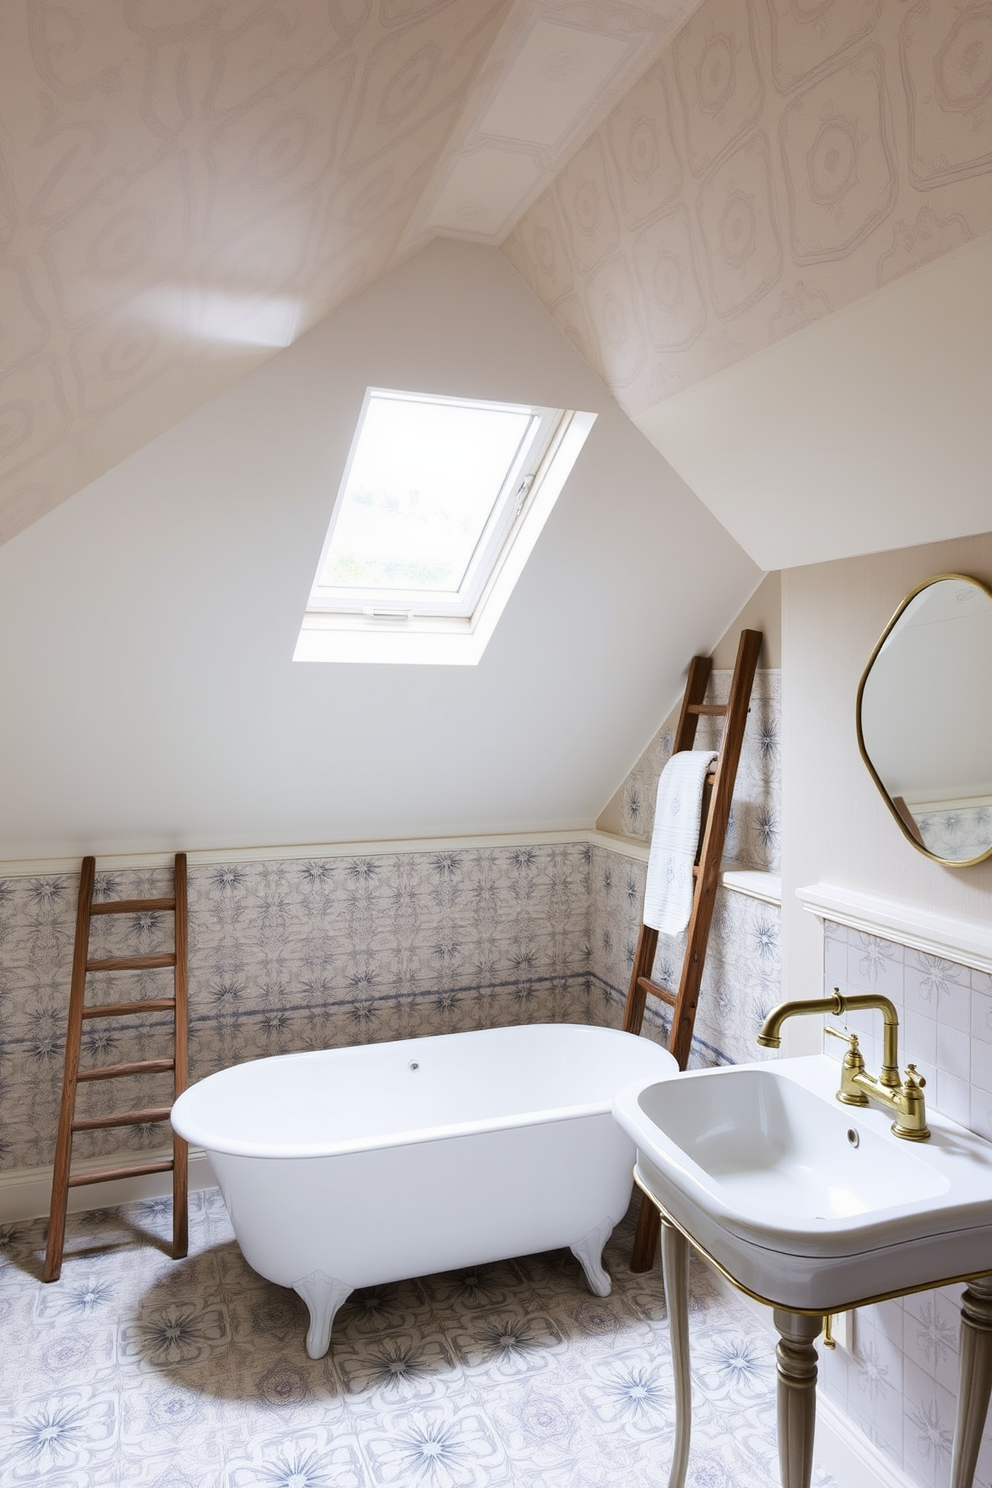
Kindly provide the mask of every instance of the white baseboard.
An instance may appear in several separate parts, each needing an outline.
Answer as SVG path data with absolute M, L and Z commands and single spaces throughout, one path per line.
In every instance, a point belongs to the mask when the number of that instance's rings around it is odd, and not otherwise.
M 914 1488 L 913 1482 L 891 1463 L 851 1420 L 830 1399 L 818 1394 L 814 1453 L 816 1462 L 836 1479 L 839 1488 Z
M 47 1216 L 50 1209 L 53 1168 L 49 1167 L 12 1170 L 0 1174 L 0 1222 L 5 1224 Z M 162 1172 L 69 1189 L 68 1206 L 69 1212 L 80 1212 L 97 1208 L 113 1207 L 140 1199 L 171 1195 L 173 1178 L 170 1172 Z M 216 1187 L 216 1180 L 205 1152 L 191 1148 L 189 1155 L 189 1186 L 191 1190 Z M 73 1165 L 73 1173 L 80 1174 L 98 1171 L 114 1164 L 115 1158 L 82 1159 Z M 171 1148 L 141 1154 L 142 1159 L 151 1162 L 172 1157 Z M 121 1165 L 135 1160 L 135 1153 L 118 1158 Z

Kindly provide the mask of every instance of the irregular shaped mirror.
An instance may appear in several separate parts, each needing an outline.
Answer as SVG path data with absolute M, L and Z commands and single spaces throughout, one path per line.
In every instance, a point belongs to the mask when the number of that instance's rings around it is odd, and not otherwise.
M 892 619 L 871 656 L 857 694 L 857 728 L 861 753 L 882 795 L 906 836 L 922 852 L 945 865 L 969 865 L 992 855 L 992 593 L 983 583 L 960 575 L 942 575 L 927 581 L 909 594 Z

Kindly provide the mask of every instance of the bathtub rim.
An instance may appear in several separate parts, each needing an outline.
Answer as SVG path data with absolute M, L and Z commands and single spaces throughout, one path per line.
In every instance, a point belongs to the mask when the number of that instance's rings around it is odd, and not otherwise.
M 611 1041 L 637 1039 L 640 1046 L 653 1051 L 649 1058 L 657 1061 L 656 1070 L 644 1072 L 657 1080 L 680 1074 L 677 1062 L 669 1052 L 651 1040 L 619 1030 L 578 1023 L 538 1023 L 383 1041 L 378 1044 L 354 1045 L 268 1056 L 226 1067 L 194 1083 L 174 1102 L 172 1124 L 179 1136 L 209 1153 L 261 1161 L 314 1160 L 474 1136 L 528 1126 L 577 1120 L 604 1115 L 612 1117 L 613 1094 L 573 1104 L 526 1108 L 499 1116 L 449 1122 L 442 1125 L 403 1128 L 335 1142 L 248 1142 L 219 1132 L 204 1121 L 185 1117 L 185 1106 L 193 1104 L 193 1095 L 212 1080 L 219 1084 L 234 1072 L 289 1061 L 310 1061 L 367 1049 L 413 1050 L 429 1042 L 475 1038 L 494 1033 L 544 1029 L 579 1030 L 582 1036 L 589 1032 Z M 180 1120 L 175 1120 L 178 1107 Z

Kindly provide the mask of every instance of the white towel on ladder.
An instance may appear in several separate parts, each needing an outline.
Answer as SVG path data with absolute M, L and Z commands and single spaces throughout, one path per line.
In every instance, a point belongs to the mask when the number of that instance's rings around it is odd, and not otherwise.
M 644 923 L 665 934 L 678 935 L 688 926 L 693 900 L 693 869 L 699 837 L 704 779 L 717 756 L 714 751 L 684 750 L 673 755 L 663 770 L 659 781 L 645 892 Z

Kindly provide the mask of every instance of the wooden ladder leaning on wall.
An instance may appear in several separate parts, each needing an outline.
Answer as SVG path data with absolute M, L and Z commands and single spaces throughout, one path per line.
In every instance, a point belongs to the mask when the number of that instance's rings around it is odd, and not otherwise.
M 651 981 L 659 931 L 642 923 L 634 958 L 623 1024 L 624 1031 L 640 1034 L 648 995 L 653 995 L 673 1009 L 669 1048 L 683 1071 L 687 1066 L 720 873 L 727 828 L 756 667 L 762 641 L 762 632 L 743 630 L 741 635 L 727 704 L 706 704 L 704 699 L 713 661 L 708 657 L 695 657 L 691 664 L 673 745 L 673 754 L 693 747 L 700 716 L 712 715 L 725 718 L 718 758 L 704 786 L 700 834 L 694 874 L 694 891 L 681 977 L 677 993 Z M 653 1266 L 658 1246 L 660 1222 L 656 1207 L 643 1198 L 631 1258 L 633 1271 L 647 1271 Z
M 69 1188 L 171 1170 L 173 1174 L 173 1256 L 178 1259 L 188 1254 L 188 1144 L 173 1133 L 173 1158 L 70 1175 L 73 1139 L 75 1132 L 167 1122 L 172 1106 L 152 1107 L 79 1120 L 74 1116 L 78 1083 L 172 1071 L 175 1096 L 185 1090 L 188 1078 L 187 946 L 188 939 L 186 854 L 175 855 L 174 895 L 167 897 L 94 903 L 95 858 L 84 857 L 80 878 L 62 1095 L 54 1170 L 50 1217 L 43 1279 L 47 1282 L 58 1280 L 61 1271 Z M 79 1068 L 84 1020 L 164 1012 L 173 1013 L 173 1056 L 83 1070 Z M 89 959 L 91 916 L 149 912 L 172 912 L 174 916 L 174 949 L 172 953 Z M 85 989 L 87 973 L 173 968 L 173 997 L 85 1006 Z

